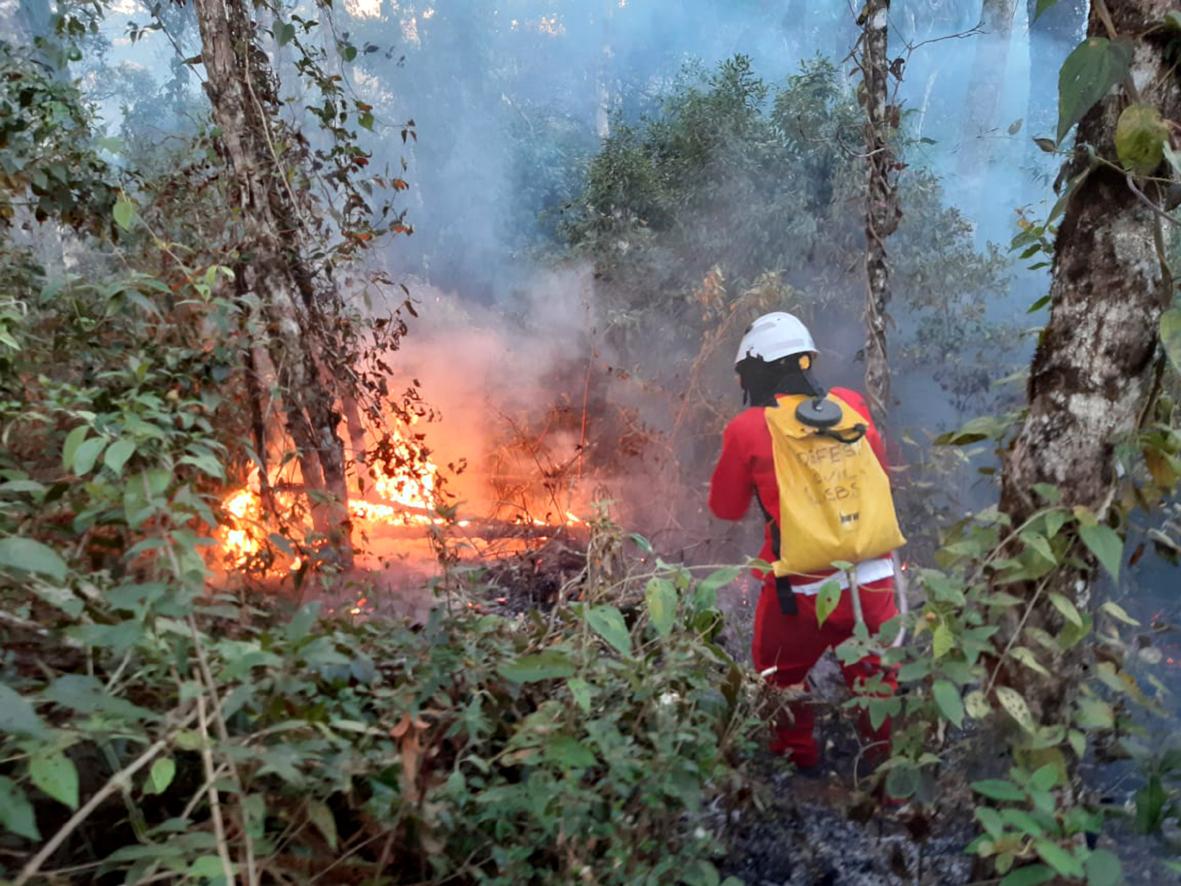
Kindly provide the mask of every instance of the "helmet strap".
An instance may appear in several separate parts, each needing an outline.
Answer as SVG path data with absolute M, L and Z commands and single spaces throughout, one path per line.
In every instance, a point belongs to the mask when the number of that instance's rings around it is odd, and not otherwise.
M 736 367 L 744 393 L 743 405 L 764 406 L 775 406 L 777 395 L 803 395 L 811 397 L 825 397 L 826 391 L 812 375 L 809 359 L 807 369 L 801 368 L 800 354 L 770 362 L 754 357 L 744 359 Z

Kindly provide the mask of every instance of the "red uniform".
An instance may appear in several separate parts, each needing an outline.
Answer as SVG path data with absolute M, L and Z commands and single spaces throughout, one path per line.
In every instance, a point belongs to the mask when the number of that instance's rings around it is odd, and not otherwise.
M 783 687 L 802 683 L 822 654 L 851 636 L 855 623 L 850 592 L 843 592 L 837 607 L 820 628 L 815 615 L 816 590 L 832 572 L 792 579 L 798 611 L 796 615 L 783 614 L 775 589 L 774 575 L 755 573 L 764 582 L 756 610 L 752 653 L 756 670 L 777 669 L 768 679 Z M 724 431 L 722 452 L 712 478 L 708 505 L 715 516 L 728 520 L 743 519 L 756 493 L 764 510 L 775 518 L 780 512 L 779 491 L 774 470 L 772 442 L 763 407 L 750 407 L 733 419 Z M 813 734 L 814 716 L 809 703 L 792 704 L 793 723 L 777 725 L 771 747 L 774 753 L 789 754 L 799 766 L 815 765 L 820 757 Z M 897 615 L 892 570 L 874 561 L 878 573 L 885 570 L 887 576 L 864 582 L 861 595 L 863 614 L 871 634 Z M 831 391 L 865 418 L 868 428 L 866 437 L 882 465 L 886 467 L 885 449 L 862 396 L 850 390 L 836 388 Z M 881 671 L 879 659 L 875 655 L 841 669 L 851 689 L 858 681 Z M 766 525 L 760 558 L 768 562 L 775 560 L 771 525 Z M 873 741 L 888 740 L 889 722 L 875 733 L 869 730 L 867 718 L 863 718 L 863 732 Z M 893 688 L 897 688 L 892 673 L 885 672 L 882 679 Z

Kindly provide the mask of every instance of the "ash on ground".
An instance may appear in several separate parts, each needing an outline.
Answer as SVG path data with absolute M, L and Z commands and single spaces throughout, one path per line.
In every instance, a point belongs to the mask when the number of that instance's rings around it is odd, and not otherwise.
M 849 696 L 835 660 L 828 655 L 819 662 L 810 678 L 812 696 L 817 708 L 816 734 L 823 748 L 821 765 L 815 773 L 798 773 L 787 761 L 764 751 L 748 764 L 748 776 L 760 788 L 748 806 L 731 811 L 725 829 L 728 854 L 719 866 L 724 875 L 739 877 L 748 886 L 888 886 L 938 886 L 971 883 L 972 859 L 962 851 L 974 836 L 968 805 L 948 799 L 933 820 L 922 816 L 907 806 L 882 808 L 869 794 L 868 780 L 856 785 L 853 776 L 861 753 L 851 714 L 840 705 Z
M 484 604 L 499 614 L 514 615 L 535 609 L 548 610 L 558 602 L 561 590 L 582 573 L 587 564 L 586 549 L 570 540 L 556 537 L 538 548 L 488 563 L 482 577 L 493 590 L 491 594 L 484 594 Z

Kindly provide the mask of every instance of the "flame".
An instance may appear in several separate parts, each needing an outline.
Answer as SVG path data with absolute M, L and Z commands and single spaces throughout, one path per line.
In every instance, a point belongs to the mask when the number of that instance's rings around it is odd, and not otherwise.
M 470 519 L 448 519 L 438 515 L 440 480 L 439 469 L 426 452 L 405 434 L 392 432 L 375 445 L 366 467 L 369 475 L 363 497 L 350 499 L 349 510 L 357 538 L 371 539 L 382 547 L 382 554 L 404 555 L 421 550 L 422 559 L 433 559 L 434 553 L 423 544 L 431 527 L 452 526 L 458 529 L 469 529 L 480 524 Z M 260 565 L 258 557 L 267 545 L 268 528 L 260 491 L 259 475 L 256 469 L 242 488 L 232 491 L 221 502 L 227 519 L 219 534 L 223 561 L 229 569 Z M 540 527 L 580 526 L 587 522 L 570 510 L 546 513 L 544 518 L 534 517 L 521 508 L 513 522 Z M 275 494 L 276 503 L 283 512 L 293 510 L 298 503 L 295 493 L 288 491 L 299 478 L 279 477 L 277 468 L 269 483 Z M 272 568 L 296 572 L 306 563 L 301 551 L 289 552 L 289 559 L 271 549 L 277 561 Z M 413 534 L 381 538 L 377 530 L 383 527 L 422 527 L 424 532 L 417 542 Z M 287 462 L 286 472 L 297 470 L 293 463 Z

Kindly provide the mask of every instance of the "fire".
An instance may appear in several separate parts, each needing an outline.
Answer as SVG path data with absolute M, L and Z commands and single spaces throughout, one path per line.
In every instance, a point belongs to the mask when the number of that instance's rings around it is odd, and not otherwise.
M 446 519 L 437 512 L 440 483 L 439 468 L 424 451 L 404 436 L 390 434 L 375 444 L 365 466 L 359 466 L 369 473 L 361 497 L 350 499 L 349 510 L 357 539 L 375 539 L 385 553 L 407 554 L 415 547 L 414 527 L 422 527 L 419 545 L 423 559 L 434 555 L 422 544 L 432 526 L 474 531 L 478 535 L 481 522 L 470 518 Z M 263 552 L 268 533 L 260 490 L 258 470 L 250 475 L 246 485 L 224 497 L 222 507 L 228 519 L 221 532 L 221 549 L 225 565 L 230 568 L 242 568 L 252 563 Z M 510 522 L 540 527 L 585 526 L 585 521 L 570 510 L 547 513 L 545 519 L 534 517 L 522 508 Z M 280 477 L 278 469 L 270 479 L 276 502 L 281 511 L 292 511 L 299 502 L 291 490 L 298 478 Z M 305 562 L 299 551 L 287 551 L 288 558 L 277 568 L 297 572 Z M 402 527 L 402 532 L 392 537 L 388 531 L 382 539 L 381 527 Z M 288 461 L 286 471 L 294 470 L 294 463 Z
M 384 453 L 386 464 L 379 463 L 374 466 L 375 472 L 374 486 L 381 499 L 411 508 L 434 510 L 438 468 L 430 458 L 415 451 L 404 438 L 393 438 L 387 442 Z

